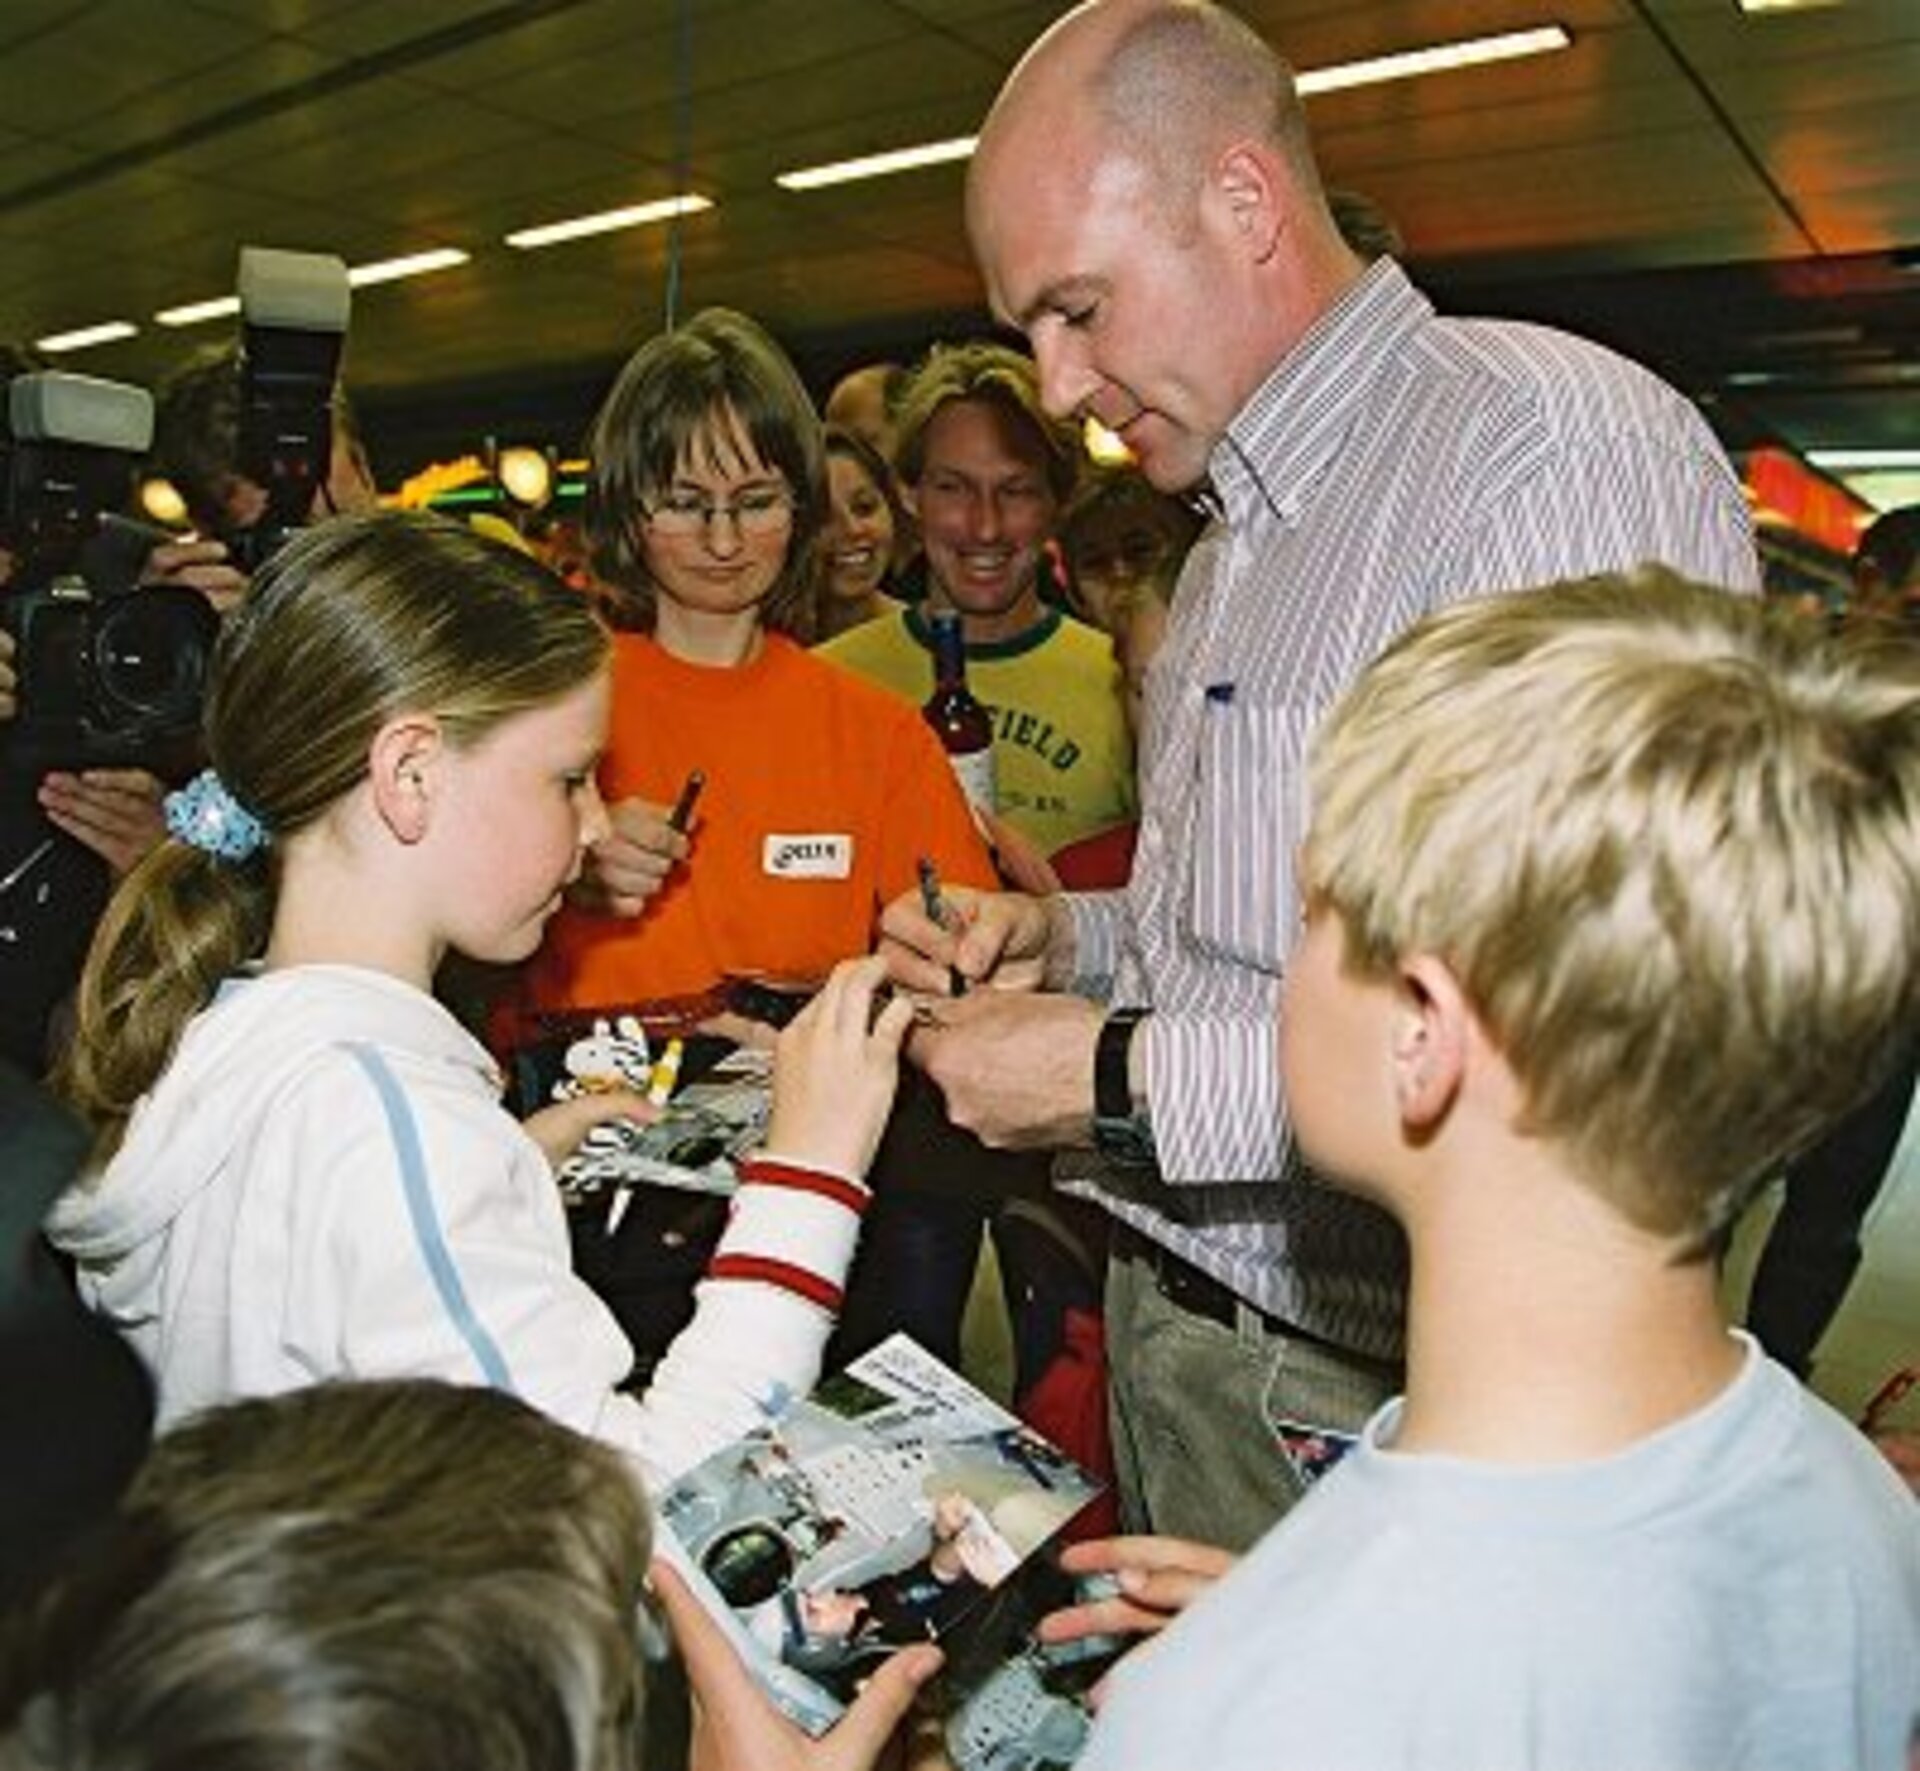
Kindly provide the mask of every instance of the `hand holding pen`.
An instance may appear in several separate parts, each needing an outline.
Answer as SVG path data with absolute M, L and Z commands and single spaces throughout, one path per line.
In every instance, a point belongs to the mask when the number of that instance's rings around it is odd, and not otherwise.
M 923 911 L 929 920 L 950 934 L 958 934 L 958 924 L 951 907 L 945 898 L 935 864 L 931 858 L 923 855 L 917 861 L 917 871 Z M 956 998 L 966 995 L 968 986 L 966 978 L 957 965 L 950 964 L 948 968 L 949 994 Z
M 688 833 L 706 776 L 697 768 L 688 775 L 672 807 L 635 796 L 608 805 L 611 833 L 592 848 L 574 897 L 589 908 L 620 917 L 637 917 L 649 900 L 665 886 L 674 867 L 687 859 L 692 850 Z

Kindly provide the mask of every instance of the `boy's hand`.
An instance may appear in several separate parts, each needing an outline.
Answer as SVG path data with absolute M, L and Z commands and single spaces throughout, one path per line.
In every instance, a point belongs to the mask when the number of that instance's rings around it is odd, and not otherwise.
M 1151 1635 L 1159 1632 L 1233 1567 L 1237 1559 L 1231 1552 L 1193 1541 L 1163 1536 L 1124 1536 L 1069 1545 L 1061 1554 L 1061 1566 L 1072 1575 L 1109 1574 L 1118 1582 L 1120 1593 L 1053 1612 L 1039 1622 L 1037 1633 L 1043 1642 L 1066 1642 L 1096 1635 Z
M 589 1093 L 534 1110 L 523 1122 L 524 1129 L 537 1142 L 555 1172 L 576 1151 L 582 1139 L 593 1127 L 612 1119 L 625 1119 L 641 1125 L 659 1120 L 662 1111 L 636 1091 L 619 1089 Z
M 889 1657 L 872 1676 L 838 1724 L 816 1741 L 774 1708 L 714 1620 L 668 1565 L 654 1562 L 652 1580 L 671 1625 L 696 1704 L 689 1771 L 874 1771 L 918 1693 L 942 1663 L 938 1648 L 916 1644 Z
M 900 1048 L 914 1012 L 909 1000 L 894 995 L 875 1011 L 886 970 L 883 960 L 871 957 L 838 964 L 821 990 L 777 1037 L 767 1149 L 775 1154 L 853 1178 L 863 1178 L 877 1146 L 898 1086 Z
M 967 980 L 1002 990 L 1033 991 L 1046 982 L 1054 925 L 1045 900 L 1022 893 L 989 893 L 962 886 L 946 886 L 940 893 L 950 913 L 948 928 L 930 918 L 918 891 L 905 893 L 886 906 L 881 914 L 879 952 L 886 960 L 889 975 L 904 988 L 926 995 L 950 995 L 950 971 L 957 968 Z
M 637 917 L 650 899 L 662 888 L 674 866 L 686 859 L 690 852 L 689 838 L 669 825 L 670 807 L 633 796 L 609 807 L 611 834 L 592 847 L 587 856 L 583 876 L 570 891 L 570 897 L 583 907 L 623 918 Z
M 37 799 L 49 822 L 106 860 L 116 879 L 123 877 L 167 836 L 162 806 L 166 788 L 155 776 L 141 769 L 92 769 L 77 773 L 54 771 L 42 778 Z

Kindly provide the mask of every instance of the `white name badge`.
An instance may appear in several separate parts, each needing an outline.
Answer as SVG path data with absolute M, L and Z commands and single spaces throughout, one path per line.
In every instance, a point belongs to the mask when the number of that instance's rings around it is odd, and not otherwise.
M 850 877 L 853 851 L 853 837 L 843 834 L 774 834 L 764 837 L 762 858 L 763 872 L 769 877 L 785 879 L 846 879 Z

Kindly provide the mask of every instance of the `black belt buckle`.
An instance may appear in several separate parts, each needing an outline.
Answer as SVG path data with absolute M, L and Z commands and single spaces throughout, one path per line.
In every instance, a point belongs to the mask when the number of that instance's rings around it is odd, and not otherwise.
M 1231 1289 L 1151 1237 L 1127 1227 L 1125 1242 L 1133 1257 L 1148 1264 L 1161 1295 L 1184 1310 L 1229 1329 L 1236 1328 L 1238 1299 Z

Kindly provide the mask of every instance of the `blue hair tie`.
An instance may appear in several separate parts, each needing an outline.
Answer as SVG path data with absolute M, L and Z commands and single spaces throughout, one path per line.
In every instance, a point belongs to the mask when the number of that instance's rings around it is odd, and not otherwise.
M 162 808 L 167 829 L 176 838 L 223 861 L 237 862 L 247 859 L 267 844 L 267 829 L 223 784 L 215 771 L 209 768 L 204 770 L 186 786 L 166 796 Z

